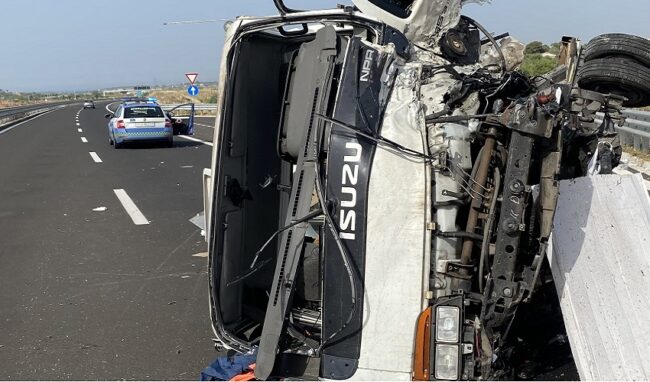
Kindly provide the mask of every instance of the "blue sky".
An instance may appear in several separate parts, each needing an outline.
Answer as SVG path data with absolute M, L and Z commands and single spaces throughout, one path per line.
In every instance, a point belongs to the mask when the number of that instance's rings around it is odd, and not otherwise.
M 3 53 L 0 57 L 0 88 L 16 91 L 40 91 L 89 90 L 112 86 L 155 85 L 185 82 L 184 72 L 199 71 L 199 81 L 214 81 L 217 77 L 223 34 L 222 23 L 163 26 L 164 21 L 229 18 L 239 15 L 266 15 L 276 13 L 271 0 L 163 0 L 153 1 L 117 0 L 108 1 L 86 0 L 1 0 L 2 17 L 0 32 Z M 610 32 L 624 32 L 650 37 L 650 0 L 620 0 L 616 2 L 588 0 L 494 0 L 491 5 L 468 5 L 464 11 L 495 33 L 509 32 L 522 41 L 540 40 L 548 43 L 557 41 L 563 35 L 576 35 L 587 40 L 598 34 Z M 330 7 L 350 0 L 286 0 L 287 4 L 302 8 L 317 8 Z

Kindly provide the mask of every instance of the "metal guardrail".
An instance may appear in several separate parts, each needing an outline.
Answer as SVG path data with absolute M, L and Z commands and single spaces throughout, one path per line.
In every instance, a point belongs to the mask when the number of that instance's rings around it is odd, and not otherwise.
M 616 128 L 619 133 L 622 145 L 633 146 L 635 150 L 643 152 L 650 152 L 650 112 L 647 112 L 635 110 L 625 110 L 623 113 L 626 118 L 624 126 Z
M 173 109 L 187 111 L 191 110 L 191 106 L 183 104 L 160 104 L 160 108 L 161 106 L 165 111 Z M 197 111 L 215 111 L 216 113 L 217 108 L 217 104 L 195 104 L 194 108 L 196 112 Z M 115 105 L 119 104 L 120 102 L 118 99 L 108 104 L 108 106 Z M 110 107 L 108 108 L 113 110 Z
M 195 107 L 195 111 L 216 111 L 217 109 L 217 104 L 195 104 L 194 109 Z M 179 107 L 178 106 L 182 104 L 162 104 L 160 105 L 164 110 L 168 110 L 178 107 L 178 109 L 176 110 L 190 110 L 190 105 Z
M 49 111 L 61 107 L 77 103 L 80 101 L 66 101 L 64 102 L 49 103 L 45 104 L 29 105 L 17 107 L 6 108 L 0 109 L 0 128 L 5 125 Z

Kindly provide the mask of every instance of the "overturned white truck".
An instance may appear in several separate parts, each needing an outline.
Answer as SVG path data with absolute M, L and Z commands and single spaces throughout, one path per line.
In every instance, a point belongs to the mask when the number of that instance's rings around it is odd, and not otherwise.
M 606 43 L 583 47 L 575 38 L 563 38 L 558 67 L 546 76 L 531 78 L 515 70 L 495 39 L 474 20 L 460 15 L 462 0 L 356 0 L 354 7 L 309 12 L 288 9 L 281 0 L 274 0 L 281 15 L 261 18 L 240 17 L 228 27 L 221 68 L 219 110 L 215 128 L 212 168 L 204 176 L 212 322 L 219 346 L 242 352 L 257 351 L 255 374 L 258 379 L 280 378 L 461 380 L 533 377 L 536 372 L 524 355 L 535 351 L 536 343 L 514 334 L 524 306 L 554 304 L 543 297 L 535 301 L 536 291 L 552 281 L 545 256 L 558 197 L 558 181 L 597 171 L 606 173 L 616 166 L 621 154 L 613 126 L 621 120 L 621 106 L 648 104 L 649 63 L 634 36 L 612 35 Z M 595 112 L 605 113 L 603 124 L 594 122 Z

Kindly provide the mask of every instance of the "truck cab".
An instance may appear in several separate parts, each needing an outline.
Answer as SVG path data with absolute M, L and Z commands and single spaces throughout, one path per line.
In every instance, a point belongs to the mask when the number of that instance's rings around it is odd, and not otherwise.
M 544 78 L 530 78 L 514 69 L 490 34 L 481 39 L 482 25 L 460 13 L 463 0 L 449 2 L 357 0 L 355 6 L 319 11 L 293 11 L 278 0 L 278 17 L 240 17 L 228 25 L 219 80 L 220 91 L 211 168 L 204 172 L 206 234 L 209 250 L 210 315 L 219 346 L 241 352 L 257 352 L 256 378 L 282 377 L 385 380 L 461 380 L 499 378 L 512 371 L 507 361 L 515 348 L 508 333 L 519 306 L 530 300 L 546 273 L 544 259 L 558 197 L 557 180 L 571 158 L 564 132 L 596 128 L 595 111 L 605 112 L 608 130 L 617 120 L 624 95 L 599 93 L 578 87 L 581 44 L 576 38 L 566 38 L 559 67 Z M 481 61 L 489 49 L 500 53 L 496 65 Z M 580 163 L 567 175 L 578 176 L 583 168 Z

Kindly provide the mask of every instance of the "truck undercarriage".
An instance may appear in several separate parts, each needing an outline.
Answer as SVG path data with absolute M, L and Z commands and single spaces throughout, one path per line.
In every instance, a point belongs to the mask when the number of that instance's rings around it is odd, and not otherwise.
M 230 30 L 222 78 L 225 84 L 215 137 L 214 178 L 209 226 L 211 303 L 213 323 L 220 345 L 239 352 L 257 352 L 256 378 L 283 376 L 336 379 L 363 378 L 438 380 L 508 379 L 535 376 L 531 362 L 540 345 L 520 340 L 521 318 L 532 315 L 526 305 L 537 304 L 541 313 L 557 302 L 555 296 L 545 297 L 552 279 L 545 259 L 558 198 L 558 180 L 608 172 L 617 165 L 621 152 L 612 126 L 622 120 L 620 110 L 628 100 L 625 92 L 600 93 L 581 76 L 582 47 L 576 38 L 563 38 L 558 68 L 544 77 L 531 78 L 513 69 L 490 34 L 481 41 L 481 25 L 469 18 L 461 17 L 434 40 L 422 41 L 349 8 L 326 13 L 295 13 L 278 2 L 281 17 L 239 22 Z M 495 48 L 502 61 L 489 65 L 480 62 L 487 45 Z M 604 112 L 604 123 L 595 123 L 595 112 Z M 413 2 L 391 4 L 409 11 Z

